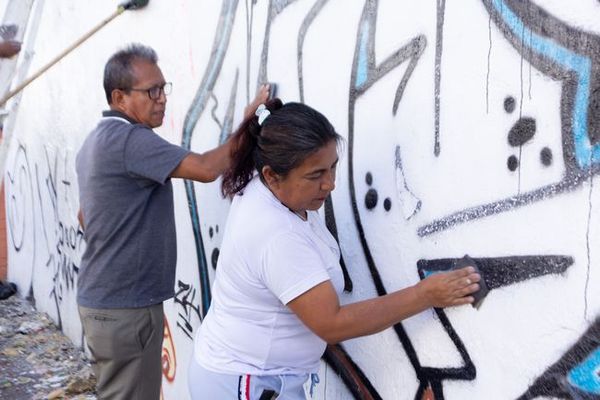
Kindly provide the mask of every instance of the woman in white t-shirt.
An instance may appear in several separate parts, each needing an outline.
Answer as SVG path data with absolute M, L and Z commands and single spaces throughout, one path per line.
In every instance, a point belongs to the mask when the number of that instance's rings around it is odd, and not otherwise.
M 278 393 L 280 399 L 305 399 L 303 385 L 317 370 L 326 345 L 378 332 L 431 307 L 444 307 L 472 303 L 470 294 L 478 290 L 480 277 L 472 267 L 433 275 L 412 286 L 384 296 L 342 306 L 337 298 L 343 287 L 339 247 L 317 213 L 334 187 L 340 137 L 326 118 L 314 109 L 299 103 L 282 104 L 277 98 L 259 107 L 254 116 L 245 120 L 235 134 L 236 145 L 230 169 L 223 176 L 222 193 L 233 198 L 226 226 L 214 283 L 212 304 L 195 338 L 194 353 L 189 372 L 189 387 L 193 399 L 259 399 L 265 391 Z

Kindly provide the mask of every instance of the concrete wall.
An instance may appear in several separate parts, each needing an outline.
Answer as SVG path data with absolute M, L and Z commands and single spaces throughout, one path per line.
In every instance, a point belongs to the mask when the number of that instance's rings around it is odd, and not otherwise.
M 174 85 L 164 125 L 157 131 L 167 139 L 199 152 L 217 145 L 234 124 L 260 81 L 276 81 L 284 101 L 303 101 L 326 114 L 346 140 L 335 191 L 323 214 L 340 239 L 349 292 L 342 297 L 344 304 L 411 285 L 430 272 L 446 267 L 466 253 L 477 260 L 491 290 L 482 306 L 427 311 L 377 335 L 346 342 L 327 351 L 316 398 L 465 399 L 600 398 L 600 319 L 600 251 L 600 191 L 594 187 L 600 156 L 600 2 L 591 0 L 461 0 L 447 1 L 351 0 L 244 1 L 153 0 L 145 10 L 126 12 L 24 91 L 5 172 L 10 279 L 18 283 L 22 295 L 32 294 L 38 307 L 51 315 L 77 344 L 83 340 L 74 301 L 77 273 L 84 242 L 76 220 L 78 201 L 74 159 L 79 146 L 105 107 L 101 85 L 102 67 L 109 55 L 125 42 L 140 41 L 156 48 L 165 75 Z M 192 338 L 210 302 L 210 288 L 229 203 L 219 198 L 218 183 L 204 185 L 174 182 L 179 255 L 175 300 L 166 303 L 163 398 L 186 399 L 186 369 L 192 350 Z M 38 28 L 32 72 L 114 10 L 116 2 L 46 1 Z

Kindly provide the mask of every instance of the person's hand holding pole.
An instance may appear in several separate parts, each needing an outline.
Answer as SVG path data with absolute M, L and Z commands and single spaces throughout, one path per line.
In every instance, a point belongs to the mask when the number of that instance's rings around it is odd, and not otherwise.
M 0 43 L 0 58 L 10 58 L 17 54 L 21 49 L 21 43 L 17 41 L 11 40 L 6 40 L 1 42 Z

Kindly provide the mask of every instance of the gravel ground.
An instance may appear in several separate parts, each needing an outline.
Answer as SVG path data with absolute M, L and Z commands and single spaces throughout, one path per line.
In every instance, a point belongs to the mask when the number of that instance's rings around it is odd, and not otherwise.
M 14 296 L 0 301 L 0 399 L 15 400 L 67 399 L 88 400 L 96 399 L 94 392 L 95 379 L 92 373 L 88 359 L 82 350 L 75 347 L 70 340 L 60 332 L 48 316 L 35 310 L 27 300 Z

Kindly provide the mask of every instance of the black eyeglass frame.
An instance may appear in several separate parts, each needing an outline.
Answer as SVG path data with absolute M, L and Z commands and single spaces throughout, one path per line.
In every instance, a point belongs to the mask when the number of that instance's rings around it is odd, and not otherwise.
M 146 92 L 148 96 L 151 100 L 158 100 L 163 92 L 166 96 L 170 95 L 172 91 L 172 82 L 166 82 L 162 85 L 158 86 L 154 86 L 150 88 L 137 88 L 121 89 L 127 91 L 135 91 Z

